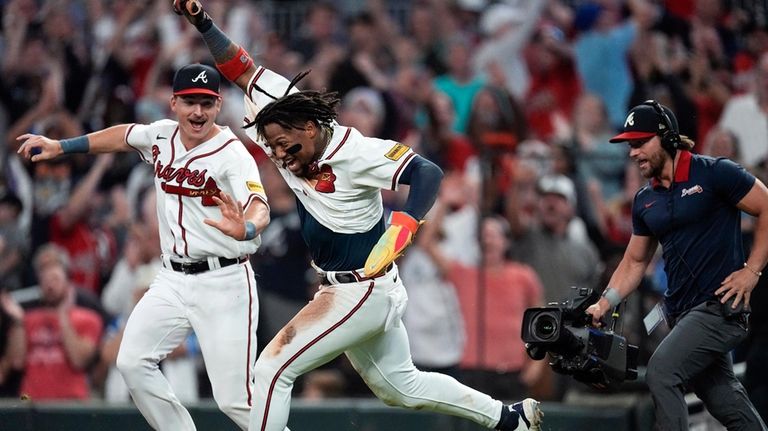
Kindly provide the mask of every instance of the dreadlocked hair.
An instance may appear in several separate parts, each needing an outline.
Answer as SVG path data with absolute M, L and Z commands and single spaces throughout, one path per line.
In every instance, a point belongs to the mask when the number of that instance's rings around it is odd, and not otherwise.
M 337 117 L 336 108 L 340 101 L 336 92 L 322 92 L 310 90 L 292 93 L 278 99 L 265 106 L 256 116 L 253 121 L 246 125 L 246 128 L 255 126 L 258 134 L 263 137 L 265 132 L 265 127 L 269 124 L 275 123 L 286 129 L 302 129 L 308 120 L 320 126 L 329 126 Z

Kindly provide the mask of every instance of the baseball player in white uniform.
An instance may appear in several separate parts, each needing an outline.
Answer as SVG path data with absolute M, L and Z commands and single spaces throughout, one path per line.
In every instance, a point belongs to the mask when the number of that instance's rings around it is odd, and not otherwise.
M 247 256 L 256 251 L 260 243 L 259 234 L 269 221 L 267 202 L 255 161 L 231 130 L 214 124 L 223 102 L 219 94 L 220 74 L 210 66 L 193 63 L 176 72 L 171 108 L 177 114 L 177 121 L 163 120 L 148 124 L 123 124 L 75 138 L 58 141 L 27 133 L 18 138 L 24 141 L 18 152 L 34 161 L 50 159 L 63 153 L 84 152 L 99 153 L 136 150 L 144 161 L 153 165 L 163 263 L 163 267 L 128 319 L 117 359 L 117 366 L 126 381 L 136 405 L 153 428 L 172 431 L 196 429 L 189 413 L 180 403 L 157 365 L 194 330 L 197 335 L 216 401 L 220 409 L 243 429 L 248 428 L 250 407 L 253 397 L 251 382 L 256 343 L 255 336 L 258 309 L 255 278 Z
M 337 124 L 335 108 L 339 102 L 334 93 L 295 90 L 294 86 L 304 75 L 299 75 L 291 82 L 267 69 L 255 66 L 248 54 L 219 30 L 197 0 L 175 0 L 174 9 L 185 16 L 201 33 L 221 72 L 245 92 L 246 133 L 265 149 L 296 196 L 303 234 L 322 282 L 315 296 L 268 344 L 258 359 L 254 371 L 254 400 L 249 430 L 283 431 L 288 421 L 292 386 L 296 378 L 344 353 L 375 395 L 390 405 L 429 410 L 459 416 L 498 430 L 519 430 L 540 429 L 541 415 L 537 401 L 529 399 L 508 406 L 443 374 L 421 372 L 413 365 L 406 331 L 400 321 L 408 298 L 393 261 L 410 243 L 422 219 L 434 202 L 442 176 L 439 168 L 400 143 L 362 136 L 357 130 Z M 403 210 L 392 214 L 389 228 L 385 223 L 380 189 L 396 190 L 400 184 L 410 184 L 409 196 Z

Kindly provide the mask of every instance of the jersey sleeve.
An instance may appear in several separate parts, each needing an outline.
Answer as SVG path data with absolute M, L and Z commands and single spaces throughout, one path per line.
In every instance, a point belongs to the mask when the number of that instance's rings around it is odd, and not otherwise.
M 393 190 L 398 190 L 398 180 L 404 169 L 410 162 L 416 154 L 409 146 L 394 141 L 363 137 L 356 145 L 352 169 L 354 173 L 352 180 L 357 185 Z
M 714 186 L 717 194 L 727 201 L 730 205 L 737 205 L 751 189 L 755 182 L 755 177 L 740 165 L 726 158 L 718 158 L 713 165 L 714 172 L 711 177 L 715 179 Z
M 134 124 L 128 127 L 124 138 L 126 143 L 132 148 L 138 152 L 144 162 L 149 164 L 153 163 L 152 146 L 156 140 L 155 135 L 165 126 L 175 126 L 175 122 L 171 120 L 158 120 L 150 124 Z

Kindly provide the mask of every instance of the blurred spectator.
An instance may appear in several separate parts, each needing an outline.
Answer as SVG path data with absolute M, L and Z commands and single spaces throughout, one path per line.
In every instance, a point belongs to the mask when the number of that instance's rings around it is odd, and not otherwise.
M 628 152 L 626 146 L 611 145 L 608 141 L 614 134 L 608 118 L 605 106 L 599 98 L 591 94 L 584 94 L 576 100 L 573 123 L 572 141 L 576 170 L 586 183 L 588 188 L 593 192 L 589 197 L 594 201 L 603 201 L 610 202 L 621 194 L 623 187 L 623 178 Z
M 478 255 L 472 251 L 477 247 L 477 209 L 475 201 L 461 171 L 447 171 L 441 186 L 441 192 L 436 205 L 428 215 L 429 223 L 425 224 L 408 253 L 398 262 L 400 275 L 409 286 L 408 303 L 403 319 L 408 331 L 413 361 L 419 370 L 439 372 L 459 378 L 459 366 L 465 347 L 466 332 L 455 284 L 448 278 L 449 274 L 438 259 L 463 262 L 468 265 L 476 265 Z
M 395 72 L 390 88 L 385 94 L 386 100 L 390 100 L 391 110 L 394 123 L 388 127 L 392 127 L 391 131 L 385 135 L 392 139 L 413 146 L 419 138 L 419 131 L 417 127 L 417 117 L 420 110 L 427 105 L 433 91 L 430 81 L 431 79 L 423 67 L 416 64 L 401 65 Z
M 115 254 L 115 245 L 113 232 L 101 228 L 97 210 L 103 202 L 99 197 L 98 189 L 99 183 L 114 159 L 114 154 L 105 154 L 97 157 L 88 173 L 74 188 L 65 205 L 54 213 L 49 224 L 51 242 L 59 245 L 68 252 L 71 264 L 69 273 L 73 284 L 99 295 L 102 286 L 101 282 L 102 268 L 110 263 Z
M 539 381 L 546 363 L 529 359 L 525 351 L 525 346 L 518 336 L 509 338 L 508 334 L 520 334 L 523 313 L 526 308 L 541 305 L 542 287 L 534 271 L 529 266 L 507 261 L 505 255 L 509 247 L 508 230 L 505 221 L 494 216 L 483 219 L 480 237 L 482 253 L 481 264 L 468 265 L 460 261 L 449 259 L 435 247 L 428 248 L 434 259 L 457 288 L 462 315 L 466 326 L 467 341 L 461 363 L 463 382 L 496 398 L 503 399 L 517 399 L 525 396 L 533 385 Z M 501 339 L 507 339 L 505 343 L 497 343 Z
M 545 302 L 561 301 L 569 295 L 571 286 L 590 288 L 596 288 L 601 268 L 599 257 L 594 245 L 588 239 L 578 219 L 574 219 L 575 199 L 575 192 L 573 184 L 566 176 L 544 176 L 538 182 L 538 207 L 534 216 L 523 217 L 518 208 L 512 205 L 512 199 L 508 199 L 508 207 L 507 217 L 518 230 L 513 232 L 512 256 L 514 260 L 531 265 L 541 279 L 544 289 Z M 536 219 L 541 224 L 535 224 Z
M 330 45 L 341 45 L 343 41 L 341 32 L 339 26 L 339 12 L 332 2 L 326 1 L 318 1 L 310 4 L 303 23 L 290 42 L 290 49 L 297 52 L 302 55 L 302 60 L 307 63 L 313 60 L 320 53 Z
M 384 122 L 385 112 L 385 104 L 382 95 L 374 89 L 367 87 L 356 87 L 348 92 L 342 100 L 339 111 L 339 121 L 351 127 L 355 128 L 366 136 L 383 138 L 383 132 L 382 127 Z
M 75 287 L 69 279 L 69 260 L 65 252 L 55 245 L 49 244 L 40 248 L 33 259 L 42 294 L 42 305 L 26 310 L 24 324 L 27 341 L 25 364 L 25 373 L 22 382 L 21 392 L 35 400 L 68 399 L 87 399 L 91 396 L 87 373 L 97 356 L 102 327 L 102 319 L 97 313 L 75 304 Z
M 331 90 L 338 91 L 340 96 L 344 97 L 351 89 L 358 87 L 372 87 L 380 90 L 388 88 L 389 83 L 386 71 L 391 59 L 383 44 L 384 35 L 380 32 L 375 16 L 368 12 L 362 12 L 348 19 L 349 44 L 347 56 L 337 66 L 331 75 L 329 85 Z
M 704 148 L 707 150 L 703 153 L 714 157 L 724 157 L 741 164 L 741 157 L 740 144 L 736 135 L 732 132 L 725 129 L 715 128 L 710 131 L 705 141 Z
M 445 170 L 452 170 L 463 172 L 469 159 L 475 155 L 476 150 L 470 142 L 467 137 L 454 131 L 452 127 L 455 117 L 455 112 L 450 98 L 444 93 L 433 90 L 425 106 L 426 110 L 428 123 L 425 129 L 418 149 L 419 153 Z
M 413 2 L 406 24 L 406 32 L 409 39 L 414 41 L 420 55 L 420 61 L 434 76 L 443 75 L 447 70 L 445 58 L 442 54 L 443 42 L 450 33 L 448 29 L 450 20 L 448 16 L 450 14 L 447 2 L 433 2 L 426 0 Z
M 535 0 L 518 0 L 514 4 L 506 3 L 499 3 L 491 5 L 483 10 L 480 20 L 480 29 L 486 37 L 480 44 L 473 56 L 473 65 L 476 73 L 485 75 L 487 80 L 495 85 L 504 88 L 517 98 L 523 98 L 527 93 L 530 82 L 528 71 L 523 56 L 523 52 L 537 25 L 540 15 L 549 1 Z
M 26 343 L 24 325 L 24 311 L 5 288 L 0 288 L 0 398 L 7 397 L 19 397 L 20 384 L 24 365 Z
M 29 250 L 28 236 L 20 228 L 20 222 L 19 218 L 22 211 L 22 202 L 12 191 L 8 191 L 0 199 L 0 279 L 6 289 L 17 289 L 22 287 L 23 267 L 23 261 Z
M 768 52 L 761 57 L 759 62 L 753 71 L 755 83 L 754 90 L 746 94 L 732 96 L 727 103 L 720 119 L 719 126 L 730 131 L 736 135 L 740 144 L 743 164 L 748 168 L 754 166 L 768 155 L 768 116 L 766 112 L 768 104 Z
M 665 36 L 657 32 L 639 32 L 631 51 L 632 64 L 635 71 L 634 87 L 629 100 L 631 105 L 636 105 L 650 99 L 659 100 L 668 105 L 675 107 L 676 111 L 690 113 L 686 115 L 680 115 L 679 126 L 682 133 L 688 136 L 696 136 L 698 131 L 696 125 L 697 117 L 696 112 L 697 106 L 692 99 L 693 95 L 690 91 L 686 91 L 682 75 L 685 71 L 687 56 L 681 42 L 676 39 L 671 41 Z
M 476 95 L 485 84 L 484 80 L 475 76 L 471 67 L 472 49 L 470 42 L 467 38 L 457 34 L 446 40 L 446 50 L 444 56 L 447 66 L 447 73 L 436 77 L 433 82 L 435 88 L 444 93 L 450 98 L 454 107 L 456 114 L 453 130 L 460 133 L 467 133 L 473 109 L 473 102 Z
M 531 78 L 531 82 L 525 100 L 526 117 L 533 137 L 543 140 L 549 140 L 556 137 L 562 137 L 572 115 L 574 105 L 581 91 L 581 83 L 576 71 L 572 49 L 562 30 L 551 24 L 542 24 L 534 35 L 525 52 L 527 65 Z
M 154 189 L 147 189 L 143 197 L 141 215 L 131 227 L 120 258 L 112 271 L 111 276 L 107 282 L 101 295 L 102 303 L 106 311 L 114 317 L 126 319 L 135 304 L 134 299 L 135 295 L 134 291 L 138 285 L 147 287 L 148 283 L 138 283 L 138 280 L 152 280 L 162 264 L 160 257 L 160 242 L 156 212 L 156 197 Z
M 510 93 L 503 88 L 494 86 L 483 86 L 478 90 L 472 103 L 467 132 L 469 138 L 478 154 L 486 180 L 483 190 L 483 199 L 480 206 L 485 211 L 497 208 L 505 190 L 510 186 L 512 156 L 520 143 L 527 138 L 527 123 L 522 109 L 519 104 Z
M 633 85 L 633 78 L 627 60 L 627 55 L 638 33 L 651 25 L 654 19 L 653 11 L 646 0 L 628 0 L 628 5 L 632 13 L 630 20 L 621 21 L 621 7 L 619 2 L 611 0 L 599 3 L 591 1 L 580 4 L 576 9 L 575 26 L 579 33 L 574 43 L 574 49 L 576 65 L 585 90 L 595 94 L 602 99 L 606 107 L 610 123 L 616 128 L 623 124 Z

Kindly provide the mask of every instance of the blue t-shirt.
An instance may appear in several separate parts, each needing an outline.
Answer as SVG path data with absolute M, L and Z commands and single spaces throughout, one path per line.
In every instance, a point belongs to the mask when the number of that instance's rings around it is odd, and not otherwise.
M 740 227 L 740 211 L 735 205 L 750 191 L 756 179 L 742 167 L 727 159 L 695 155 L 683 150 L 675 175 L 675 180 L 669 190 L 654 181 L 639 190 L 634 199 L 633 208 L 633 234 L 640 236 L 655 236 L 662 246 L 668 285 L 665 295 L 665 305 L 668 314 L 673 317 L 705 301 L 715 299 L 714 293 L 726 277 L 736 270 L 741 269 L 745 260 Z
M 473 101 L 478 92 L 484 87 L 484 82 L 481 78 L 476 78 L 464 83 L 460 83 L 449 75 L 442 75 L 435 78 L 433 82 L 435 88 L 444 93 L 451 99 L 456 115 L 452 129 L 459 133 L 466 133 L 472 111 Z
M 637 34 L 637 27 L 631 20 L 607 32 L 589 31 L 580 36 L 574 43 L 574 53 L 576 66 L 585 88 L 588 92 L 598 95 L 604 103 L 611 124 L 618 128 L 622 126 L 626 117 L 626 112 L 633 87 L 633 80 L 631 71 L 628 64 L 627 55 Z

